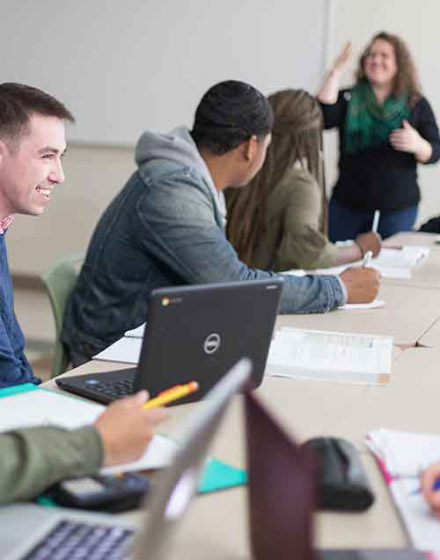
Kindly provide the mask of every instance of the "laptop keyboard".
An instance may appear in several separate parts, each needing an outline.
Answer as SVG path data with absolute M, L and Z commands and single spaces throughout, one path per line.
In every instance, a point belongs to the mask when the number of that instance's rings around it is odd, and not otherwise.
M 133 540 L 133 531 L 120 527 L 88 524 L 69 521 L 61 521 L 54 528 L 43 540 L 39 542 L 29 554 L 23 560 L 124 560 L 129 558 L 129 550 Z
M 122 380 L 118 381 L 112 381 L 102 382 L 96 381 L 96 377 L 93 381 L 93 384 L 88 385 L 88 387 L 93 389 L 94 391 L 107 396 L 115 400 L 133 394 L 133 380 L 129 379 Z

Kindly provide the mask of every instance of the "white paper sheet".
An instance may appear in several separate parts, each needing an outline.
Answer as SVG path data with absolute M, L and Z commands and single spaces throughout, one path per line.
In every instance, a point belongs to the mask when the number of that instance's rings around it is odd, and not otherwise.
M 104 406 L 73 397 L 43 389 L 32 391 L 0 399 L 0 432 L 7 431 L 18 428 L 40 426 L 44 425 L 57 426 L 68 429 L 75 429 L 93 423 L 100 414 L 105 410 Z M 102 469 L 102 472 L 123 472 L 135 470 L 144 470 L 160 468 L 168 465 L 177 448 L 176 443 L 162 435 L 156 435 L 153 439 L 143 456 L 138 461 Z
M 430 464 L 440 460 L 440 435 L 402 432 L 392 430 L 380 429 L 369 433 L 366 442 L 368 446 L 372 451 L 382 462 L 391 481 L 389 488 L 404 522 L 414 547 L 421 550 L 440 550 L 440 523 L 433 516 L 419 489 L 420 489 L 419 476 L 420 471 Z
M 433 462 L 440 461 L 440 435 L 417 433 L 381 429 L 368 433 L 367 444 L 373 452 L 381 458 L 387 464 L 387 469 L 392 476 L 417 476 L 421 470 Z
M 378 256 L 372 260 L 375 266 L 388 268 L 411 268 L 419 264 L 422 260 L 428 256 L 430 251 L 429 247 L 419 246 L 403 246 L 402 249 L 382 248 Z
M 346 305 L 340 306 L 339 306 L 338 310 L 364 310 L 381 308 L 385 307 L 385 302 L 381 300 L 376 299 L 369 303 L 344 304 Z
M 113 344 L 92 358 L 96 360 L 119 362 L 138 365 L 142 344 L 142 339 L 137 337 L 130 337 L 124 336 Z
M 143 338 L 145 329 L 146 323 L 144 323 L 136 328 L 131 330 L 126 331 L 124 334 L 125 337 Z
M 411 279 L 411 267 L 396 266 L 394 267 L 382 264 L 378 265 L 375 259 L 371 259 L 370 262 L 369 267 L 378 270 L 383 278 L 394 279 Z M 339 275 L 348 268 L 363 267 L 363 261 L 356 261 L 348 265 L 344 265 L 323 269 L 317 269 L 313 271 L 308 271 L 307 274 L 328 275 Z

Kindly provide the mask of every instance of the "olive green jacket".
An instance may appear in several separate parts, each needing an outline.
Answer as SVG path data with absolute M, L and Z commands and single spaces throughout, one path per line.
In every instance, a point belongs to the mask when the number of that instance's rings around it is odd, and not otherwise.
M 337 249 L 319 229 L 319 222 L 322 205 L 322 194 L 317 183 L 311 174 L 305 169 L 301 167 L 290 167 L 272 191 L 267 201 L 265 224 L 265 233 L 262 240 L 256 248 L 252 257 L 252 266 L 268 270 L 281 271 L 294 268 L 305 269 L 327 268 L 336 265 Z
M 77 476 L 85 476 L 97 472 L 103 462 L 103 451 L 102 442 L 98 432 L 92 425 L 71 431 L 53 427 L 44 427 L 20 429 L 0 434 L 0 503 L 29 500 L 35 497 L 48 487 L 62 479 Z

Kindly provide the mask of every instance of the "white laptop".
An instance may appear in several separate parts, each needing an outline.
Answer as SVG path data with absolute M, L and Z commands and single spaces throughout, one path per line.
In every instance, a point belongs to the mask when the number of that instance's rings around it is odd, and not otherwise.
M 108 515 L 81 512 L 60 508 L 48 508 L 31 504 L 15 504 L 0 508 L 0 559 L 5 560 L 29 559 L 36 560 L 71 560 L 75 559 L 98 560 L 142 559 L 155 560 L 164 559 L 170 543 L 170 534 L 184 514 L 196 491 L 202 468 L 211 442 L 232 397 L 250 384 L 251 362 L 247 359 L 242 359 L 217 384 L 197 407 L 181 440 L 181 444 L 171 465 L 161 473 L 157 485 L 146 503 L 144 516 L 137 531 L 133 524 L 119 517 Z

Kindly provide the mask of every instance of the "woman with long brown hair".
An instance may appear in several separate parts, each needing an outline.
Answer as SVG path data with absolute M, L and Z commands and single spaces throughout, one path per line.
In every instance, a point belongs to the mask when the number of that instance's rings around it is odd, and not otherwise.
M 329 241 L 324 233 L 325 201 L 324 179 L 322 159 L 322 114 L 318 101 L 305 91 L 289 89 L 275 93 L 268 98 L 274 113 L 274 124 L 272 132 L 272 142 L 268 149 L 265 164 L 249 185 L 240 189 L 230 189 L 227 193 L 228 217 L 227 233 L 240 258 L 250 266 L 279 271 L 294 268 L 324 268 L 360 259 L 368 249 L 377 254 L 380 249 L 380 238 L 372 233 L 360 235 L 352 246 L 337 247 Z
M 379 233 L 385 238 L 399 231 L 410 230 L 416 219 L 420 194 L 417 178 L 417 163 L 435 163 L 440 157 L 440 141 L 438 129 L 433 112 L 427 100 L 422 96 L 415 67 L 406 44 L 397 36 L 383 31 L 374 36 L 360 57 L 355 86 L 339 91 L 339 78 L 350 57 L 351 45 L 347 43 L 332 68 L 326 76 L 318 97 L 323 109 L 325 128 L 338 128 L 340 144 L 339 177 L 333 191 L 329 207 L 329 236 L 332 241 L 348 239 L 370 229 L 375 210 L 380 210 Z

